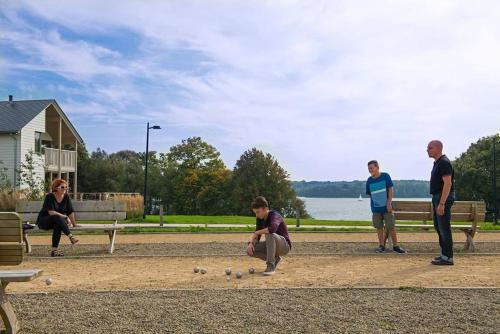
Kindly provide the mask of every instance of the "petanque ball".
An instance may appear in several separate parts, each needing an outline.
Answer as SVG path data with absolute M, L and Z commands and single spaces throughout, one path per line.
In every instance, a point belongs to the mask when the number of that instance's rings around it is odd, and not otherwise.
M 206 274 L 207 273 L 207 269 L 203 268 L 200 270 L 201 274 Z
M 51 285 L 53 283 L 53 279 L 49 277 L 49 279 L 48 277 L 45 281 L 46 285 Z
M 231 268 L 226 268 L 225 270 L 225 274 L 229 276 L 230 274 L 231 276 Z
M 249 268 L 249 270 L 248 270 L 250 274 L 254 274 L 255 272 L 255 268 Z
M 237 272 L 236 274 L 236 278 L 241 279 L 242 277 L 242 273 L 241 272 Z
M 199 273 L 200 271 L 200 267 L 195 267 L 193 270 L 194 273 Z

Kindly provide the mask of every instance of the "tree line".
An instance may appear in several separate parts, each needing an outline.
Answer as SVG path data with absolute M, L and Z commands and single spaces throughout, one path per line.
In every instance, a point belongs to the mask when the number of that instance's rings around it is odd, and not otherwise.
M 293 186 L 299 196 L 307 197 L 326 198 L 353 198 L 361 195 L 366 198 L 366 181 L 309 181 L 294 181 Z M 429 197 L 429 181 L 417 180 L 394 180 L 394 190 L 396 198 L 424 198 Z
M 286 171 L 271 154 L 253 148 L 246 151 L 241 155 L 233 169 L 228 169 L 222 160 L 220 154 L 215 147 L 205 142 L 199 136 L 183 140 L 180 144 L 171 147 L 167 153 L 150 152 L 148 158 L 148 193 L 150 209 L 154 209 L 154 203 L 163 204 L 169 214 L 204 215 L 251 215 L 250 203 L 258 195 L 265 196 L 272 207 L 280 211 L 287 217 L 294 216 L 298 212 L 301 217 L 308 217 L 304 202 L 298 198 Z M 78 191 L 83 192 L 134 192 L 143 193 L 144 177 L 145 153 L 126 150 L 110 154 L 100 149 L 90 153 L 84 148 L 79 151 L 78 178 Z

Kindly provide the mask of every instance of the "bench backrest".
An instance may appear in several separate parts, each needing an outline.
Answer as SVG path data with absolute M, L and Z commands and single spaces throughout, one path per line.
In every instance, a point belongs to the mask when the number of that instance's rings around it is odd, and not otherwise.
M 432 221 L 433 212 L 432 203 L 429 201 L 393 201 L 394 213 L 397 220 L 431 221 Z M 473 222 L 478 223 L 484 221 L 486 208 L 485 203 L 481 201 L 456 201 L 452 207 L 451 221 L 460 222 Z
M 22 234 L 22 225 L 20 217 L 16 213 L 10 212 L 0 212 L 0 266 L 7 265 L 17 265 L 21 263 L 23 259 Z
M 101 220 L 103 221 L 126 220 L 126 202 L 115 200 L 110 200 L 108 201 L 72 201 L 76 219 L 82 221 L 92 221 Z M 27 201 L 25 202 L 19 202 L 16 206 L 16 211 L 24 222 L 36 222 L 40 210 L 43 204 L 43 201 Z

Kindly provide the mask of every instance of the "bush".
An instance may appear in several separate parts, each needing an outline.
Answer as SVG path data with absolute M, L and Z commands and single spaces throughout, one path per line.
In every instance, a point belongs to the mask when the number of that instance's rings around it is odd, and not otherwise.
M 142 217 L 142 215 L 144 211 L 144 204 L 143 206 L 144 199 L 142 195 L 120 195 L 118 194 L 109 199 L 113 200 L 117 200 L 125 202 L 127 205 L 127 219 L 137 218 Z
M 25 194 L 22 192 L 11 189 L 5 189 L 1 191 L 0 192 L 0 211 L 14 212 L 16 209 L 16 205 L 18 201 L 25 198 Z

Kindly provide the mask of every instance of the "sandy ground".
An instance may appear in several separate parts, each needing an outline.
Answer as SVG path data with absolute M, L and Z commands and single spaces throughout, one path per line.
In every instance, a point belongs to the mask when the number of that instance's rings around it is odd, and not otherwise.
M 186 234 L 182 233 L 162 234 L 122 234 L 118 233 L 116 241 L 118 244 L 133 243 L 192 243 L 215 242 L 244 242 L 248 241 L 250 233 L 234 233 Z M 376 233 L 347 233 L 337 232 L 335 233 L 291 233 L 290 236 L 293 242 L 372 242 L 376 241 Z M 399 233 L 399 238 L 401 242 L 437 242 L 437 235 L 434 233 L 404 233 Z M 80 242 L 83 244 L 96 244 L 109 243 L 109 239 L 107 235 L 79 235 Z M 475 241 L 500 241 L 500 233 L 480 232 L 475 237 Z M 50 245 L 51 237 L 48 235 L 40 236 L 33 235 L 29 238 L 33 245 Z M 463 232 L 453 234 L 454 240 L 459 241 L 466 241 Z M 67 238 L 63 237 L 62 242 L 68 243 Z
M 408 286 L 431 287 L 500 287 L 500 256 L 468 256 L 456 257 L 456 266 L 436 267 L 429 263 L 429 256 L 416 255 L 412 256 L 351 256 L 339 255 L 317 256 L 302 256 L 298 255 L 285 258 L 277 273 L 272 277 L 261 276 L 264 266 L 262 261 L 244 256 L 230 257 L 146 257 L 124 258 L 35 259 L 26 262 L 15 268 L 39 268 L 44 270 L 43 278 L 30 282 L 14 284 L 8 288 L 12 292 L 33 292 L 125 290 L 205 289 L 210 288 L 268 288 L 313 287 L 393 287 Z M 224 274 L 226 267 L 231 267 L 233 272 L 240 271 L 245 273 L 242 279 L 236 279 L 233 274 L 229 282 Z M 193 269 L 197 265 L 208 269 L 208 274 L 194 274 Z M 54 279 L 53 285 L 48 286 L 43 283 L 48 276 Z M 258 272 L 253 275 L 249 275 L 247 269 L 254 266 Z

